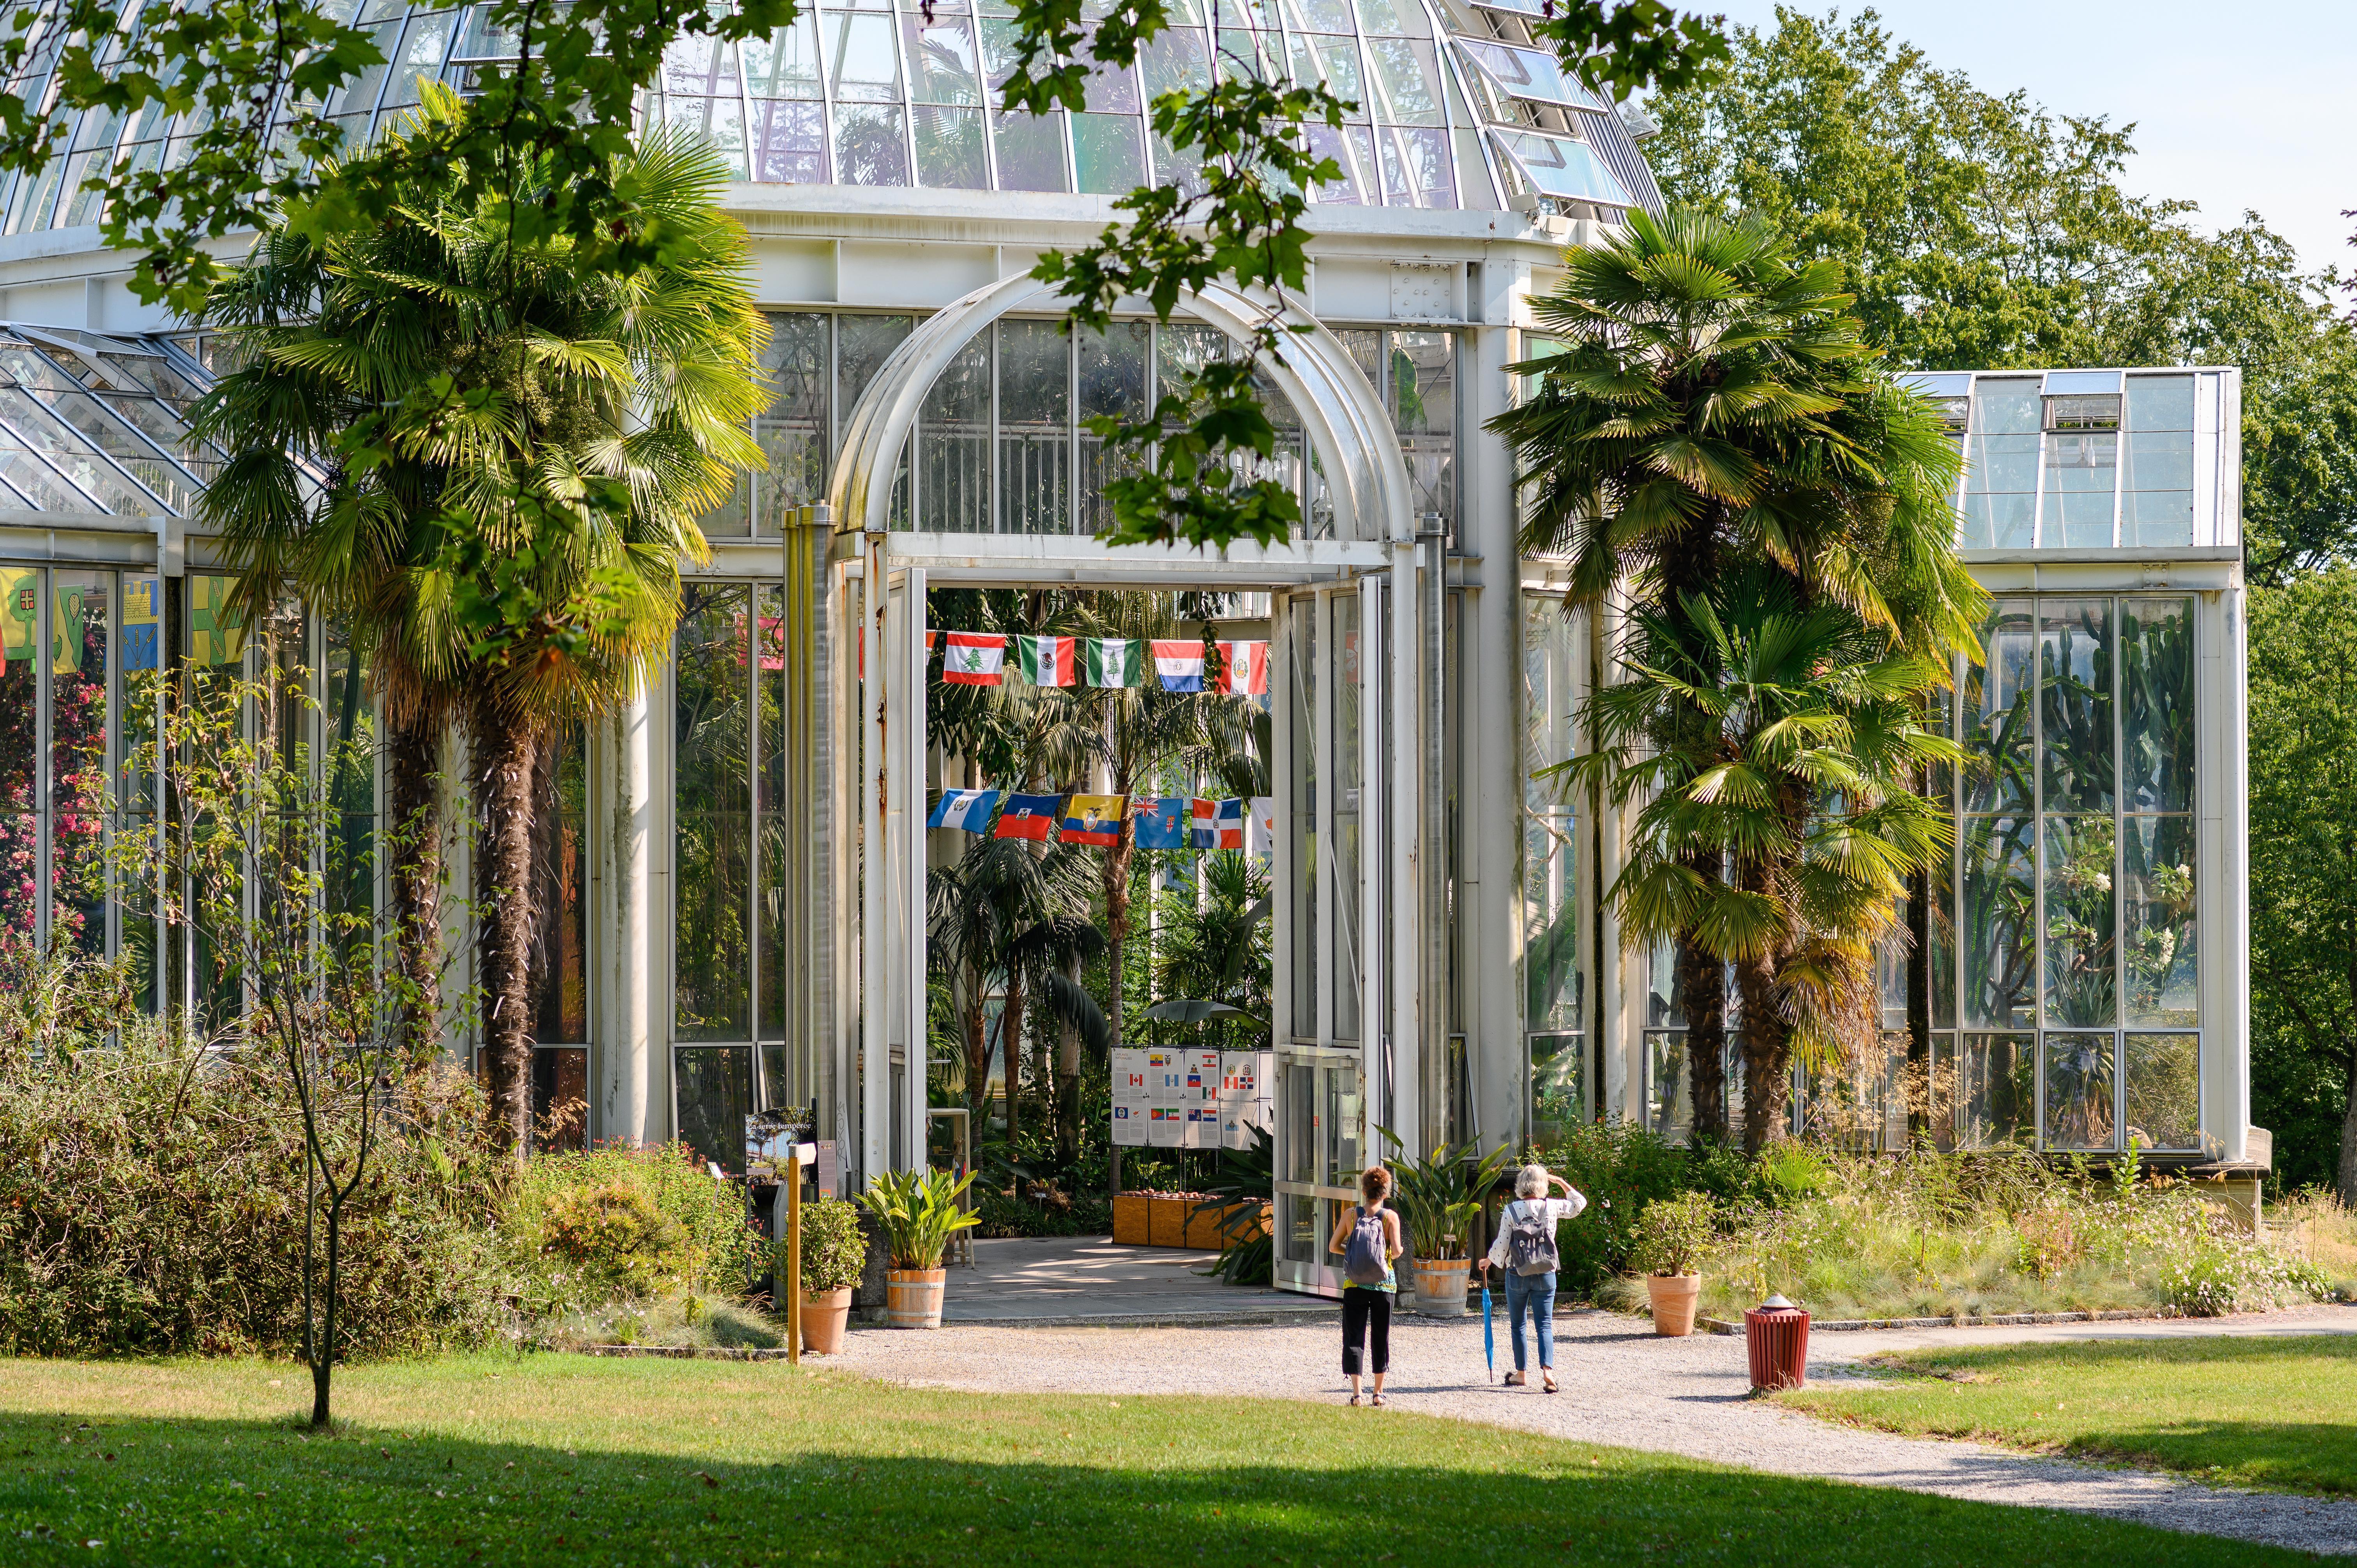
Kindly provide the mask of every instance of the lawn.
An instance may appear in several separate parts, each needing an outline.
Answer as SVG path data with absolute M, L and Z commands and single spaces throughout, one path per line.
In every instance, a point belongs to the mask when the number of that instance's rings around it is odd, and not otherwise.
M 1639 1561 L 1888 1564 L 2214 1564 L 2219 1543 L 2125 1523 L 1749 1473 L 1385 1411 L 1230 1399 L 988 1396 L 902 1388 L 779 1364 L 613 1360 L 541 1354 L 360 1367 L 342 1376 L 343 1431 L 310 1437 L 289 1423 L 308 1392 L 299 1369 L 262 1362 L 9 1362 L 0 1387 L 0 1531 L 16 1563 L 500 1564 L 833 1563 L 1425 1563 Z M 2295 1554 L 2235 1545 L 2238 1562 L 2289 1562 Z
M 1869 1366 L 1882 1376 L 1871 1385 L 1829 1383 L 1778 1397 L 1817 1414 L 1905 1434 L 1980 1438 L 2016 1446 L 2161 1468 L 2230 1485 L 2317 1493 L 2357 1494 L 2357 1336 L 2273 1336 L 2194 1339 L 2130 1339 L 1918 1350 L 1875 1358 Z

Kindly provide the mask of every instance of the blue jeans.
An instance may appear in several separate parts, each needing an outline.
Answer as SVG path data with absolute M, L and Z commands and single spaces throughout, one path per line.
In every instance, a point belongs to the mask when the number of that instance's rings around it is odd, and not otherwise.
M 1526 1276 L 1509 1272 L 1504 1274 L 1515 1370 L 1525 1370 L 1525 1353 L 1523 1322 L 1526 1310 L 1532 1316 L 1540 1367 L 1551 1370 L 1554 1358 L 1553 1319 L 1557 1281 L 1555 1273 Z

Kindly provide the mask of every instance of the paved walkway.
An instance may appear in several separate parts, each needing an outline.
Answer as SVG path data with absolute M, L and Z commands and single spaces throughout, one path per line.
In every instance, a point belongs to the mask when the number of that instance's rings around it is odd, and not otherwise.
M 1559 1319 L 1557 1364 L 1563 1394 L 1497 1388 L 1486 1382 L 1479 1318 L 1442 1322 L 1402 1316 L 1393 1328 L 1396 1408 L 1795 1475 L 1837 1478 L 1984 1501 L 2101 1513 L 2165 1528 L 2335 1553 L 2357 1552 L 2357 1503 L 2219 1489 L 2147 1474 L 2029 1456 L 1975 1444 L 1906 1438 L 1830 1424 L 1749 1398 L 1743 1341 L 1712 1335 L 1662 1340 L 1637 1320 L 1593 1311 Z M 952 1326 L 932 1334 L 855 1330 L 836 1365 L 883 1380 L 992 1391 L 1221 1394 L 1340 1400 L 1345 1391 L 1330 1306 L 1315 1320 L 1250 1326 L 1126 1328 Z M 2357 1333 L 2357 1308 L 2317 1308 L 2210 1323 L 2104 1324 L 1845 1333 L 1812 1337 L 1811 1377 L 1846 1377 L 1863 1354 L 1927 1343 L 1987 1343 L 2209 1333 Z
M 1219 1255 L 1211 1251 L 1116 1245 L 1104 1237 L 979 1240 L 974 1242 L 974 1266 L 952 1265 L 948 1272 L 943 1320 L 953 1323 L 1135 1326 L 1211 1322 L 1275 1321 L 1305 1314 L 1322 1318 L 1333 1310 L 1324 1302 L 1271 1289 L 1236 1289 L 1201 1273 Z

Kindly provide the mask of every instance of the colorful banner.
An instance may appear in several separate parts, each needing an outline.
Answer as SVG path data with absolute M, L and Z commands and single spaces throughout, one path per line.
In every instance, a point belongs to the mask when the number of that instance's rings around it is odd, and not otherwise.
M 1233 694 L 1251 695 L 1265 694 L 1268 692 L 1268 665 L 1269 645 L 1265 641 L 1222 641 L 1216 644 L 1222 660 L 1218 690 Z
M 1141 800 L 1135 809 L 1134 821 L 1135 843 L 1140 849 L 1176 850 L 1187 848 L 1189 840 L 1187 797 L 1162 797 Z
M 1118 845 L 1127 813 L 1127 797 L 1120 795 L 1071 795 L 1060 836 L 1063 843 L 1109 847 Z
M 943 680 L 952 683 L 985 685 L 1001 685 L 1006 640 L 1004 635 L 950 631 L 946 635 L 943 660 Z
M 926 820 L 928 828 L 951 828 L 978 834 L 986 832 L 1001 792 L 996 789 L 945 789 Z
M 1060 813 L 1061 797 L 1051 794 L 1012 793 L 1007 796 L 995 832 L 995 837 L 1045 842 L 1052 837 Z
M 1076 637 L 1027 636 L 1017 638 L 1020 671 L 1026 680 L 1038 686 L 1070 687 L 1075 683 Z
M 1138 641 L 1124 639 L 1087 639 L 1084 655 L 1089 686 L 1107 688 L 1129 688 L 1138 685 L 1142 673 L 1142 650 Z
M 0 568 L 0 652 L 6 661 L 32 659 L 37 643 L 39 584 L 38 570 Z
M 159 669 L 161 611 L 158 578 L 125 575 L 122 579 L 122 668 L 126 671 Z
M 1178 693 L 1199 693 L 1202 692 L 1205 660 L 1203 646 L 1199 640 L 1180 639 L 1153 639 L 1152 653 L 1157 675 L 1165 691 Z
M 189 647 L 191 662 L 205 669 L 241 663 L 245 635 L 242 618 L 228 604 L 232 580 L 225 576 L 194 575 L 188 577 Z

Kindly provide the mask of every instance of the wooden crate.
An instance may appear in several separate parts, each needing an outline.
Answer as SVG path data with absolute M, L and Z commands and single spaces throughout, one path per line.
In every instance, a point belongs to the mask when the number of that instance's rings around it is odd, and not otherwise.
M 1143 1193 L 1116 1194 L 1112 1199 L 1113 1218 L 1113 1240 L 1116 1244 L 1143 1246 L 1151 1244 L 1149 1217 L 1150 1197 Z
M 1187 1244 L 1186 1232 L 1187 1211 L 1193 1205 L 1189 1199 L 1154 1194 L 1150 1200 L 1148 1245 L 1159 1247 L 1181 1247 Z
M 1191 1249 L 1217 1251 L 1225 1246 L 1225 1239 L 1221 1231 L 1228 1210 L 1214 1204 L 1207 1204 L 1188 1215 L 1184 1231 L 1184 1245 Z

